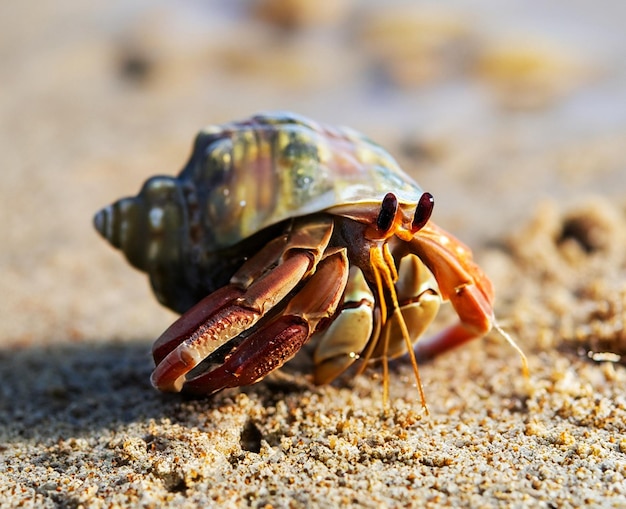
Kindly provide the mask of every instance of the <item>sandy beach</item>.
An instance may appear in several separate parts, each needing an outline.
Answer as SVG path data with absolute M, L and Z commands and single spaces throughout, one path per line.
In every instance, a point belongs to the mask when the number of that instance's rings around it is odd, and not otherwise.
M 299 1 L 211 2 L 83 2 L 63 0 L 51 6 L 28 1 L 1 6 L 0 197 L 0 506 L 8 508 L 241 507 L 626 507 L 626 86 L 624 8 L 618 1 L 599 6 L 553 0 L 539 5 L 474 0 L 435 7 L 430 3 L 322 1 L 314 9 Z M 198 129 L 268 110 L 291 110 L 327 123 L 355 127 L 383 145 L 435 200 L 434 221 L 467 244 L 496 287 L 496 318 L 525 351 L 531 376 L 523 377 L 520 357 L 497 332 L 419 365 L 430 414 L 421 407 L 410 363 L 404 358 L 391 363 L 389 408 L 384 411 L 381 365 L 318 388 L 310 383 L 311 361 L 307 347 L 280 372 L 257 384 L 198 399 L 156 392 L 150 384 L 152 343 L 177 316 L 156 302 L 146 278 L 100 238 L 92 224 L 93 213 L 120 197 L 134 195 L 150 175 L 178 173 L 186 161 Z M 435 333 L 455 318 L 446 305 L 431 330 Z

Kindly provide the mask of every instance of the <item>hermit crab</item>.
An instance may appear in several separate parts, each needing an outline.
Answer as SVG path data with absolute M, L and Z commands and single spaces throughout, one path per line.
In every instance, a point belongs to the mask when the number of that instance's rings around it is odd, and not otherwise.
M 316 340 L 313 380 L 320 384 L 334 380 L 355 362 L 382 358 L 385 403 L 388 397 L 388 360 L 408 352 L 423 401 L 416 356 L 430 356 L 485 334 L 495 325 L 492 283 L 473 261 L 470 249 L 430 221 L 434 198 L 419 187 L 384 149 L 354 130 L 323 125 L 292 113 L 270 113 L 219 126 L 209 126 L 198 133 L 190 159 L 178 177 L 158 176 L 149 179 L 136 197 L 122 199 L 95 214 L 95 228 L 114 246 L 122 250 L 131 264 L 147 273 L 159 302 L 182 314 L 152 346 L 156 367 L 150 380 L 160 390 L 206 394 L 259 381 L 295 355 L 310 338 Z M 429 340 L 414 344 L 434 318 L 442 300 L 450 300 L 460 321 Z

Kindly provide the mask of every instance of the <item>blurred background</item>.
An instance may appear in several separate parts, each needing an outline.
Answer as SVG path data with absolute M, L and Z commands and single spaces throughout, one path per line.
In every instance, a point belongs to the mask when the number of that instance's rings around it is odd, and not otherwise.
M 68 340 L 155 337 L 173 317 L 156 303 L 144 279 L 94 233 L 91 222 L 93 212 L 121 196 L 135 194 L 149 175 L 178 173 L 187 159 L 195 133 L 204 125 L 239 119 L 264 110 L 292 110 L 326 123 L 350 125 L 383 144 L 436 200 L 435 220 L 474 247 L 495 242 L 522 225 L 545 198 L 569 204 L 593 195 L 623 204 L 626 184 L 626 4 L 620 1 L 545 0 L 541 2 L 482 0 L 417 1 L 331 0 L 156 0 L 38 2 L 27 0 L 0 4 L 0 239 L 0 342 L 9 347 Z

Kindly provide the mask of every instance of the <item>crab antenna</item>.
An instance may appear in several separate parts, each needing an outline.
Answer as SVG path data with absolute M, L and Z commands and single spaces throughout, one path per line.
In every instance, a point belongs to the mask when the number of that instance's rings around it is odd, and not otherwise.
M 526 380 L 530 379 L 529 378 L 530 374 L 527 357 L 520 348 L 515 341 L 498 323 L 494 321 L 493 325 L 494 329 L 498 331 L 503 338 L 508 342 L 510 346 L 516 350 L 519 355 L 521 359 L 522 365 L 522 373 Z
M 392 255 L 387 251 L 389 247 L 385 244 L 382 251 L 373 247 L 370 251 L 370 260 L 376 282 L 376 288 L 383 313 L 381 320 L 381 329 L 385 335 L 383 339 L 383 406 L 387 407 L 389 395 L 388 366 L 388 350 L 389 334 L 384 332 L 384 328 L 386 321 L 386 316 L 384 304 L 385 300 L 383 290 L 383 281 L 389 290 L 392 302 L 393 314 L 398 321 L 407 347 L 422 405 L 427 415 L 429 414 L 418 366 L 411 342 L 410 335 L 400 308 L 395 290 L 393 273 L 387 264 L 388 257 Z
M 427 405 L 422 383 L 416 358 L 410 338 L 409 332 L 399 307 L 394 309 L 394 314 L 397 315 L 398 322 L 402 330 L 402 334 L 405 341 L 414 373 L 418 390 L 420 397 L 422 406 L 427 416 L 430 413 Z
M 381 273 L 381 267 L 380 252 L 375 248 L 370 249 L 370 260 L 375 280 L 376 288 L 381 311 L 381 331 L 384 329 L 387 318 L 387 312 L 384 294 L 383 291 L 383 283 Z M 389 395 L 388 362 L 387 354 L 388 348 L 388 334 L 385 334 L 383 349 L 383 406 L 386 412 L 388 407 Z M 369 356 L 373 351 L 373 349 L 369 351 Z

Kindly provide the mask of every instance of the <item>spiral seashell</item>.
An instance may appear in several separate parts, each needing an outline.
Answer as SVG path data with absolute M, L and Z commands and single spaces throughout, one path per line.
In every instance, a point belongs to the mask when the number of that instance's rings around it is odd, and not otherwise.
M 423 193 L 419 186 L 404 175 L 393 158 L 383 149 L 356 131 L 325 126 L 291 113 L 272 113 L 253 117 L 248 120 L 204 128 L 197 136 L 190 159 L 178 177 L 156 176 L 147 180 L 137 196 L 124 198 L 98 212 L 94 219 L 95 228 L 115 247 L 121 250 L 132 265 L 148 274 L 155 293 L 161 303 L 178 312 L 184 312 L 206 295 L 225 284 L 249 253 L 253 253 L 284 229 L 292 218 L 323 211 L 331 207 L 344 206 L 348 216 L 350 207 L 372 207 L 372 214 L 377 214 L 382 197 L 392 188 L 401 202 L 415 203 Z

